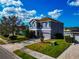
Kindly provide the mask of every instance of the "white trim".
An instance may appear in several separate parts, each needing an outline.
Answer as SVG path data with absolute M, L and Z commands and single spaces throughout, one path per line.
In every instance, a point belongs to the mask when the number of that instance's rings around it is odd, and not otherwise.
M 32 30 L 52 30 L 50 29 L 29 29 Z

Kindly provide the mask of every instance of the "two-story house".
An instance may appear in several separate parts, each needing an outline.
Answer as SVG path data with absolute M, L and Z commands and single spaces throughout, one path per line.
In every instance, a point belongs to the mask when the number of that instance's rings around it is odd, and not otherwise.
M 34 30 L 35 31 L 35 35 L 38 37 L 42 36 L 43 37 L 46 39 L 51 39 L 56 37 L 54 36 L 58 33 L 60 33 L 63 37 L 63 23 L 58 21 L 51 18 L 43 18 L 41 19 L 37 20 L 39 19 L 34 19 L 30 21 L 30 30 Z

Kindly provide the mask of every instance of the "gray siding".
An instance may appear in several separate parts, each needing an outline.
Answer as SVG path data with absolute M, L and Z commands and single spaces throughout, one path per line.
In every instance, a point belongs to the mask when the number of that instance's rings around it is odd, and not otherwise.
M 61 33 L 63 35 L 64 30 L 63 29 L 63 23 L 57 23 L 59 22 L 54 23 L 56 22 L 51 22 L 51 38 L 54 38 L 54 35 L 57 33 Z

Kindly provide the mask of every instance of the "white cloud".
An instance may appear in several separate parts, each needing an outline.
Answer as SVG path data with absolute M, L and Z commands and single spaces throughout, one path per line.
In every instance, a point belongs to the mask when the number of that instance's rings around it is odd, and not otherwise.
M 28 17 L 29 16 L 34 16 L 36 14 L 36 10 L 32 10 L 30 11 L 26 11 Z
M 18 16 L 19 19 L 24 19 L 22 20 L 27 19 L 29 19 L 35 17 L 36 13 L 37 13 L 36 10 L 31 10 L 27 11 L 26 9 L 20 7 L 16 8 L 12 7 L 5 7 L 0 13 L 0 15 L 5 16 L 9 16 L 14 15 Z
M 42 14 L 39 16 L 34 17 L 34 19 L 40 19 L 46 16 Z
M 23 5 L 21 1 L 19 0 L 17 1 L 13 1 L 12 4 L 14 5 L 19 6 Z
M 26 19 L 29 21 L 33 19 L 38 19 L 39 20 L 44 17 L 47 17 L 45 15 L 41 14 L 42 15 L 31 17 L 29 18 L 31 19 Z
M 26 9 L 20 7 L 14 8 L 16 7 L 6 7 L 2 10 L 5 12 L 26 12 Z
M 60 10 L 56 9 L 55 10 L 48 12 L 48 15 L 52 17 L 53 18 L 57 18 L 62 14 L 60 13 L 64 10 Z
M 29 11 L 21 7 L 21 5 L 23 5 L 21 1 L 19 0 L 0 0 L 0 4 L 3 6 L 6 6 L 2 8 L 4 9 L 0 12 L 0 15 L 5 16 L 15 15 L 19 17 L 19 19 L 28 19 L 35 16 L 36 12 L 36 10 L 29 10 Z M 10 5 L 11 5 L 11 6 L 10 7 Z
M 46 17 L 42 14 L 38 16 L 36 16 L 37 11 L 35 10 L 27 10 L 21 7 L 23 5 L 21 1 L 19 0 L 0 0 L 0 4 L 3 6 L 4 6 L 2 11 L 0 11 L 0 15 L 5 16 L 9 16 L 14 15 L 18 16 L 18 19 L 21 20 L 25 21 L 29 21 L 33 19 L 41 19 L 42 17 Z M 10 7 L 10 5 L 11 5 L 11 6 Z
M 11 6 L 9 5 L 19 6 L 23 5 L 21 1 L 19 0 L 0 0 L 0 4 L 2 4 L 4 6 Z
M 2 4 L 4 4 L 8 1 L 6 0 L 0 0 L 1 5 Z
M 71 6 L 79 6 L 79 0 L 76 0 L 72 1 L 68 0 L 67 3 Z

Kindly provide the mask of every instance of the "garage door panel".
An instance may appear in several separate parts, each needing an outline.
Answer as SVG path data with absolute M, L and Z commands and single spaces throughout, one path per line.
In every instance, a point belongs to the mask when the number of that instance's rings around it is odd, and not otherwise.
M 76 39 L 79 43 L 79 35 L 75 35 L 75 41 Z

